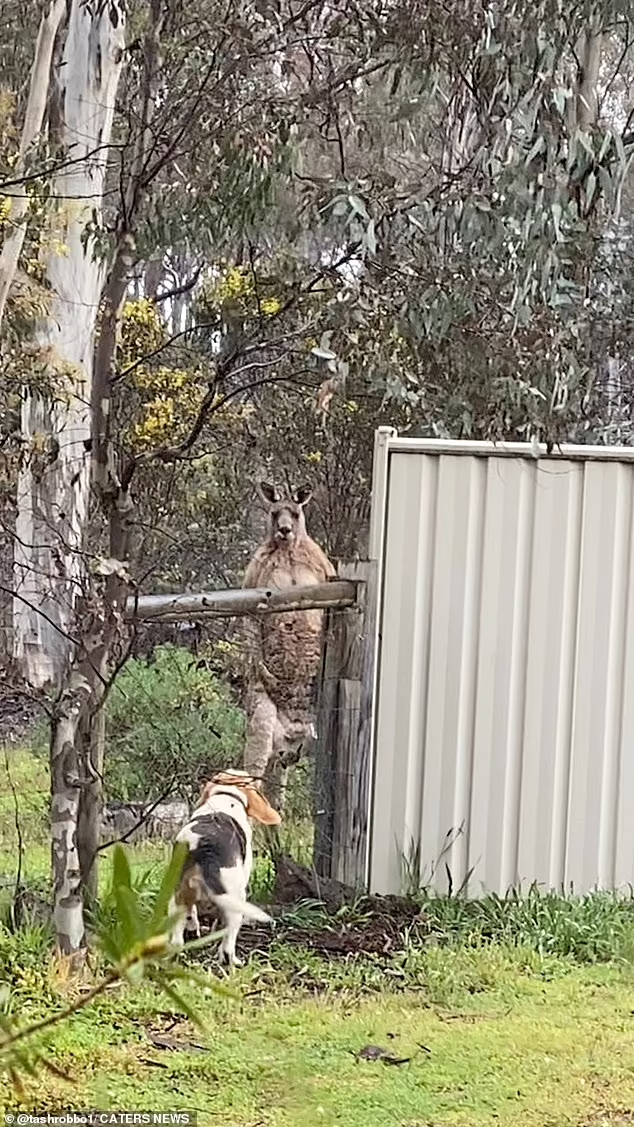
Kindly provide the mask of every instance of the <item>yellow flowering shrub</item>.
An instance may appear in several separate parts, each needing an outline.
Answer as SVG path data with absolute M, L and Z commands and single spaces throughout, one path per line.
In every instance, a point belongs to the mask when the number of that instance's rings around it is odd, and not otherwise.
M 8 197 L 0 196 L 0 232 L 4 232 L 8 226 L 11 209 L 11 201 Z
M 136 387 L 143 393 L 140 416 L 131 429 L 130 435 L 134 448 L 145 450 L 159 446 L 176 444 L 184 438 L 195 420 L 206 392 L 206 387 L 202 373 L 198 370 L 174 369 L 163 367 L 152 370 L 140 367 L 134 374 Z
M 215 303 L 219 305 L 242 298 L 246 298 L 253 294 L 254 288 L 252 273 L 244 267 L 233 266 L 229 268 L 211 288 L 209 296 L 215 299 Z
M 258 308 L 256 289 L 252 272 L 249 268 L 241 266 L 230 266 L 219 277 L 203 287 L 202 296 L 202 303 L 213 310 L 231 306 L 240 308 L 245 317 L 255 315 L 259 312 L 264 317 L 275 317 L 282 309 L 282 301 L 275 296 L 261 297 Z
M 134 410 L 134 419 L 127 429 L 126 437 L 136 451 L 147 451 L 162 446 L 176 444 L 186 436 L 198 412 L 206 390 L 206 382 L 203 374 L 199 368 L 188 369 L 151 363 L 151 357 L 167 340 L 166 328 L 155 303 L 146 298 L 128 301 L 123 309 L 120 360 L 122 369 L 134 364 L 139 364 L 129 375 L 129 385 L 136 393 L 137 404 Z M 149 363 L 138 363 L 147 357 Z
M 156 305 L 152 300 L 143 298 L 127 301 L 123 308 L 120 356 L 121 367 L 126 367 L 155 351 L 165 343 L 166 337 L 165 327 Z
M 176 445 L 187 436 L 197 416 L 208 389 L 208 375 L 199 367 L 185 368 L 162 365 L 157 351 L 167 340 L 166 329 L 155 303 L 147 299 L 127 301 L 123 311 L 120 354 L 120 370 L 135 365 L 126 379 L 126 385 L 132 392 L 123 405 L 126 415 L 125 433 L 127 440 L 135 451 L 148 452 L 159 447 Z M 255 294 L 251 272 L 242 267 L 231 267 L 205 292 L 206 301 L 218 305 L 233 301 L 253 302 Z M 253 408 L 230 403 L 217 409 L 215 418 L 218 424 L 230 428 L 239 426 Z M 261 300 L 260 309 L 265 316 L 275 316 L 281 308 L 281 300 L 272 297 Z
M 272 298 L 266 298 L 261 301 L 260 306 L 261 311 L 264 316 L 274 316 L 278 314 L 282 308 L 282 304 L 280 300 L 274 297 Z

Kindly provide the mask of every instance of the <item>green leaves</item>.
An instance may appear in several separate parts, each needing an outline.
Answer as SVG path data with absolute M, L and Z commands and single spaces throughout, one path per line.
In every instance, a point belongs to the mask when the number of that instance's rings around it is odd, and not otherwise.
M 10 992 L 7 986 L 0 991 L 0 1069 L 6 1069 L 14 1088 L 20 1094 L 22 1090 L 24 1077 L 35 1078 L 42 1067 L 58 1079 L 69 1080 L 69 1076 L 59 1068 L 47 1055 L 44 1047 L 36 1041 L 21 1043 L 22 1032 L 8 1013 L 10 1002 Z
M 181 783 L 186 780 L 192 789 L 185 796 L 192 799 L 201 772 L 219 769 L 229 761 L 236 762 L 241 749 L 244 718 L 234 701 L 230 688 L 184 648 L 165 645 L 156 648 L 151 668 L 143 659 L 131 659 L 117 679 L 105 705 L 109 752 L 106 764 L 106 783 L 111 799 L 127 801 L 131 799 L 155 800 L 165 793 L 170 779 L 177 777 Z M 177 492 L 177 502 L 170 518 L 181 532 L 185 550 L 193 538 L 182 527 L 193 516 L 202 521 L 227 525 L 230 515 L 231 500 L 228 496 L 224 520 L 217 518 L 216 501 L 198 500 L 202 486 L 216 487 L 204 467 L 189 470 L 189 479 L 181 483 L 186 496 Z M 164 582 L 176 589 L 182 577 L 172 572 Z M 150 486 L 155 488 L 162 479 L 155 468 Z M 199 585 L 215 586 L 213 581 L 201 577 Z M 223 654 L 222 673 L 227 671 L 227 659 Z
M 112 878 L 112 888 L 117 914 L 114 923 L 97 928 L 97 950 L 104 955 L 111 966 L 110 972 L 88 992 L 67 1007 L 27 1026 L 19 1026 L 9 1015 L 11 1000 L 8 988 L 0 988 L 0 1066 L 7 1069 L 15 1086 L 19 1089 L 22 1075 L 35 1076 L 41 1066 L 61 1076 L 54 1062 L 49 1059 L 42 1046 L 50 1031 L 72 1018 L 75 1013 L 89 1005 L 109 988 L 122 980 L 135 988 L 145 979 L 153 983 L 192 1021 L 204 1030 L 204 1023 L 184 988 L 193 985 L 205 993 L 212 991 L 227 997 L 236 998 L 234 993 L 211 978 L 187 966 L 176 966 L 170 961 L 174 953 L 169 941 L 170 933 L 180 914 L 169 910 L 180 879 L 187 849 L 183 843 L 177 843 L 153 902 L 148 905 L 145 890 L 135 887 L 132 871 L 124 848 L 119 844 L 114 847 Z M 215 931 L 211 936 L 201 939 L 190 945 L 190 949 L 198 949 L 217 943 L 224 933 Z
M 137 977 L 142 972 L 144 959 L 148 954 L 154 959 L 167 952 L 170 932 L 178 917 L 178 913 L 170 912 L 170 901 L 176 891 L 188 848 L 182 843 L 176 843 L 170 862 L 164 874 L 153 905 L 148 906 L 147 897 L 134 887 L 131 869 L 126 853 L 121 844 L 115 845 L 113 854 L 112 891 L 116 908 L 117 918 L 113 927 L 102 926 L 99 933 L 100 944 L 112 964 L 123 969 L 130 963 Z
M 179 882 L 188 850 L 184 843 L 177 842 L 174 846 L 169 864 L 164 874 L 156 899 L 155 904 L 150 920 L 150 929 L 155 933 L 161 933 L 161 929 L 170 929 L 173 917 L 169 912 L 170 901 L 174 894 Z

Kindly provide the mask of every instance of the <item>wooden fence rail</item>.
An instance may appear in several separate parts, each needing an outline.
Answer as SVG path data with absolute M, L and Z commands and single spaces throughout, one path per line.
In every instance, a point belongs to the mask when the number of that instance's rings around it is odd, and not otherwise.
M 346 580 L 333 580 L 321 584 L 287 589 L 233 589 L 195 594 L 140 595 L 128 599 L 126 611 L 129 618 L 146 622 L 177 622 L 185 619 L 201 621 L 213 618 L 257 614 L 278 613 L 287 611 L 349 607 L 355 604 L 357 596 L 357 583 Z

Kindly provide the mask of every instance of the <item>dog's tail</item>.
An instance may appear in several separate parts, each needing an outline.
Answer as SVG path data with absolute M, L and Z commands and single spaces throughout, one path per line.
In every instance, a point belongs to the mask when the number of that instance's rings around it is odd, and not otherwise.
M 222 912 L 231 912 L 242 915 L 244 919 L 265 923 L 272 922 L 272 918 L 265 912 L 257 906 L 242 900 L 228 893 L 218 893 L 220 894 L 209 893 L 210 898 L 218 907 Z

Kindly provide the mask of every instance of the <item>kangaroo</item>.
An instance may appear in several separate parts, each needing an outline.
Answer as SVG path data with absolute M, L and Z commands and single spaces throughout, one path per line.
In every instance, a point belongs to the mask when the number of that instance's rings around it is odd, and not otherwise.
M 320 662 L 324 612 L 312 609 L 278 613 L 248 620 L 247 633 L 248 672 L 247 681 L 247 733 L 243 767 L 254 777 L 263 779 L 269 800 L 280 808 L 284 794 L 288 767 L 299 760 L 304 742 L 315 737 L 315 686 Z M 310 488 L 303 486 L 285 495 L 268 482 L 258 482 L 257 493 L 268 514 L 267 536 L 249 563 L 243 582 L 245 588 L 290 588 L 322 583 L 337 573 L 321 547 L 307 535 L 304 510 L 312 495 Z

